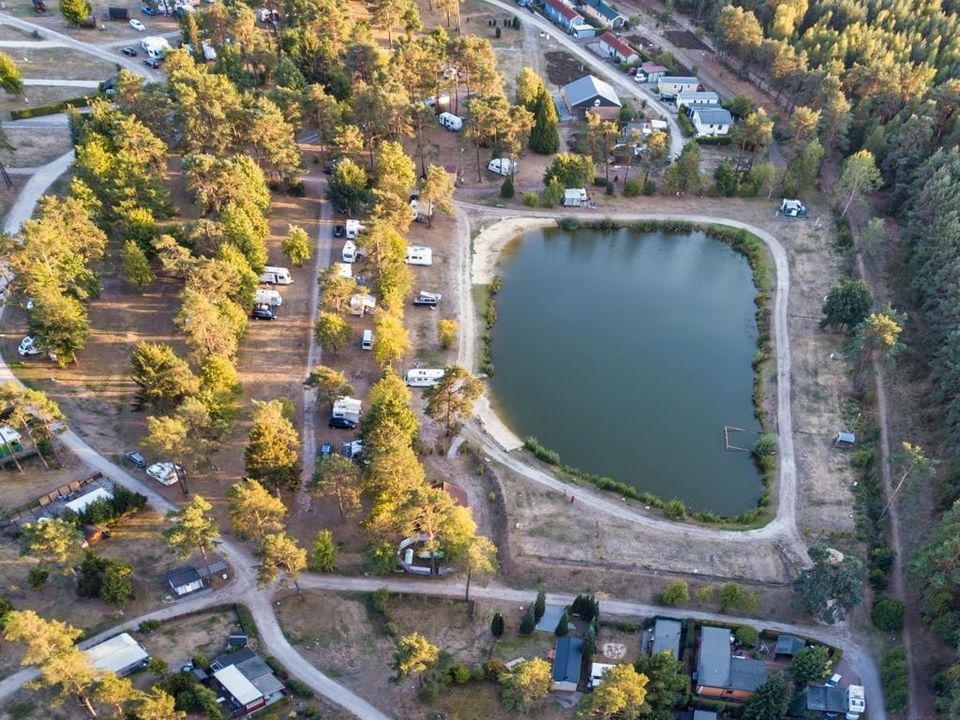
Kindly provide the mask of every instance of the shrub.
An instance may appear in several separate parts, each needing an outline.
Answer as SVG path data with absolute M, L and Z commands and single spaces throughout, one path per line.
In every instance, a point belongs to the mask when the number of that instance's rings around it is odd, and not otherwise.
M 536 624 L 536 620 L 534 612 L 534 606 L 531 604 L 527 609 L 524 614 L 521 621 L 519 632 L 522 635 L 530 635 L 534 632 Z
M 501 613 L 497 612 L 493 617 L 491 623 L 491 633 L 493 636 L 498 638 L 502 636 L 504 631 L 504 619 Z
M 237 605 L 235 608 L 241 628 L 246 635 L 251 638 L 257 638 L 258 634 L 257 627 L 252 615 L 248 608 L 243 605 Z
M 683 519 L 686 515 L 686 507 L 682 500 L 675 498 L 667 502 L 665 509 L 667 516 L 676 519 Z
M 757 596 L 752 593 L 747 592 L 739 584 L 730 582 L 721 586 L 719 593 L 718 600 L 721 611 L 726 612 L 732 610 L 736 610 L 747 613 L 752 613 L 756 611 L 758 604 Z
M 745 626 L 739 626 L 735 631 L 735 635 L 736 641 L 745 646 L 753 647 L 757 645 L 759 641 L 759 632 L 753 627 L 743 625 Z
M 12 120 L 16 120 L 25 119 L 65 112 L 69 108 L 86 107 L 90 99 L 87 95 L 82 97 L 72 98 L 61 101 L 19 110 L 12 110 L 10 114 Z
M 752 451 L 755 457 L 760 458 L 772 456 L 776 453 L 777 445 L 777 439 L 775 435 L 767 433 L 760 436 L 754 444 Z
M 386 617 L 388 612 L 389 592 L 387 588 L 381 587 L 370 594 L 369 599 L 370 610 L 378 617 Z
M 901 646 L 886 651 L 882 659 L 881 668 L 881 679 L 884 690 L 887 710 L 892 713 L 900 713 L 906 709 L 908 697 L 908 687 L 907 680 L 909 670 L 906 659 L 906 649 Z
M 642 189 L 640 181 L 632 179 L 625 182 L 623 188 L 623 193 L 624 197 L 632 198 L 638 196 L 641 192 Z
M 581 229 L 582 224 L 578 218 L 574 217 L 565 217 L 558 220 L 557 224 L 560 229 L 567 231 L 575 231 Z
M 536 207 L 539 199 L 537 193 L 532 191 L 528 191 L 523 193 L 522 200 L 522 204 L 527 207 L 531 208 Z
M 656 192 L 656 184 L 653 180 L 649 179 L 644 182 L 642 191 L 645 196 L 653 196 Z
M 524 447 L 530 451 L 536 458 L 548 464 L 556 466 L 562 465 L 560 455 L 556 451 L 550 450 L 542 446 L 534 436 L 528 436 L 524 442 Z
M 472 673 L 470 668 L 463 664 L 458 664 L 453 667 L 450 672 L 450 676 L 454 683 L 459 685 L 463 685 L 470 681 L 472 676 Z
M 139 632 L 143 634 L 149 634 L 155 630 L 160 627 L 160 622 L 156 620 L 144 620 L 139 623 L 138 628 Z
M 899 599 L 887 596 L 880 597 L 875 600 L 872 608 L 871 619 L 874 625 L 879 629 L 888 632 L 896 632 L 901 630 L 903 626 L 905 610 L 905 603 Z
M 27 581 L 31 589 L 37 590 L 43 587 L 47 582 L 49 578 L 49 572 L 47 569 L 40 567 L 34 567 L 28 572 Z
M 683 580 L 676 580 L 671 583 L 667 587 L 661 594 L 660 599 L 662 604 L 674 607 L 686 605 L 690 599 L 689 588 L 687 582 Z
M 506 199 L 514 198 L 515 192 L 514 185 L 512 180 L 508 175 L 500 186 L 500 197 Z

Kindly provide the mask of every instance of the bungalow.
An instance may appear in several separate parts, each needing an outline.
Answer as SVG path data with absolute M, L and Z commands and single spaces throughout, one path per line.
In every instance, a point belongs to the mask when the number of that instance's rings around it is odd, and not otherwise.
M 613 33 L 609 31 L 600 36 L 599 43 L 600 50 L 605 56 L 613 58 L 622 63 L 629 64 L 633 63 L 639 60 L 639 55 L 628 43 Z
M 578 39 L 593 37 L 596 33 L 596 29 L 589 25 L 583 16 L 562 0 L 544 0 L 544 12 L 547 18 Z
M 597 113 L 602 119 L 611 120 L 618 118 L 622 104 L 616 92 L 608 83 L 589 74 L 562 87 L 560 93 L 566 107 L 571 114 L 578 117 L 583 117 L 587 111 Z
M 659 82 L 660 78 L 666 75 L 670 70 L 666 67 L 651 61 L 647 61 L 640 66 L 640 70 L 646 78 L 646 81 L 652 83 Z
M 681 92 L 687 92 L 696 91 L 700 84 L 698 78 L 690 76 L 671 76 L 663 75 L 658 78 L 657 83 L 657 90 L 661 97 L 666 96 L 674 96 Z
M 230 665 L 214 672 L 213 676 L 222 690 L 230 700 L 231 707 L 239 712 L 247 713 L 265 706 L 265 699 L 263 695 L 240 671 L 235 665 Z
M 627 23 L 627 18 L 621 14 L 608 3 L 603 0 L 584 0 L 581 9 L 585 14 L 593 18 L 606 27 L 617 29 L 624 27 Z
M 695 679 L 696 684 L 695 693 L 702 696 L 723 699 L 744 700 L 750 697 L 756 689 L 767 678 L 764 662 L 747 658 L 731 656 L 731 634 L 729 629 L 705 626 L 702 629 Z
M 97 671 L 112 672 L 121 677 L 129 674 L 143 667 L 149 662 L 150 656 L 143 647 L 127 633 L 123 633 L 89 648 L 84 651 Z
M 792 635 L 778 635 L 774 653 L 776 655 L 786 655 L 791 657 L 795 655 L 807 645 L 803 640 Z
M 552 671 L 552 690 L 562 692 L 576 692 L 579 683 L 582 661 L 582 639 L 565 636 L 557 639 Z
M 691 121 L 695 130 L 696 137 L 718 137 L 728 135 L 733 124 L 733 117 L 727 110 L 719 106 L 711 105 L 695 106 L 691 114 Z
M 210 667 L 219 683 L 234 699 L 236 708 L 247 711 L 272 704 L 283 697 L 284 685 L 274 674 L 265 661 L 248 648 L 244 647 L 240 650 L 219 656 L 211 663 Z
M 819 685 L 808 685 L 805 693 L 807 710 L 822 713 L 829 717 L 834 717 L 843 714 L 850 720 L 856 720 L 865 710 L 865 694 L 863 686 L 854 685 L 844 688 L 829 684 Z
M 173 570 L 166 575 L 166 582 L 175 597 L 179 598 L 184 596 L 204 589 L 204 583 L 198 571 L 194 567 L 188 566 L 184 566 Z
M 677 94 L 674 99 L 678 111 L 686 107 L 690 107 L 696 105 L 719 105 L 720 102 L 717 93 L 710 91 L 685 91 Z
M 654 628 L 654 634 L 651 654 L 655 656 L 665 652 L 671 652 L 675 660 L 680 660 L 680 647 L 681 625 L 680 621 L 663 618 L 658 618 L 655 623 Z

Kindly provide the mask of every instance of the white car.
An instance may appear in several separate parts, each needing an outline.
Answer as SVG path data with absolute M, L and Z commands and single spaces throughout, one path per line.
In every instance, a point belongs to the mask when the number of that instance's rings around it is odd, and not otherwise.
M 131 19 L 129 22 L 130 27 L 139 32 L 145 31 L 145 26 L 140 20 L 136 19 Z
M 173 462 L 159 462 L 153 464 L 146 468 L 146 472 L 148 476 L 166 486 L 172 486 L 178 482 L 178 468 Z
M 18 348 L 19 355 L 25 357 L 30 357 L 42 354 L 42 350 L 36 343 L 32 336 L 25 336 L 22 340 Z

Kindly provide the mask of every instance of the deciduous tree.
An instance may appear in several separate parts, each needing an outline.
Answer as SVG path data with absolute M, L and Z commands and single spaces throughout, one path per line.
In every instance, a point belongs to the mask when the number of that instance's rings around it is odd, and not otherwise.
M 0 87 L 8 94 L 21 94 L 23 90 L 23 86 L 20 71 L 15 62 L 9 54 L 0 52 Z
M 786 713 L 790 697 L 790 690 L 784 673 L 777 673 L 770 677 L 757 687 L 754 693 L 747 701 L 744 707 L 743 720 L 781 720 Z
M 875 163 L 872 153 L 866 150 L 861 150 L 846 159 L 838 185 L 838 190 L 848 195 L 840 217 L 844 217 L 853 201 L 871 192 L 879 187 L 882 181 L 882 177 Z
M 636 671 L 648 678 L 645 703 L 649 706 L 649 713 L 643 716 L 651 720 L 670 720 L 677 696 L 687 688 L 686 678 L 682 671 L 682 664 L 673 656 L 672 652 L 667 651 L 654 655 L 641 654 L 633 665 Z
M 827 296 L 823 306 L 823 317 L 820 322 L 821 328 L 832 327 L 845 327 L 852 330 L 860 324 L 868 315 L 873 306 L 874 299 L 872 290 L 868 284 L 861 280 L 848 279 L 831 289 Z
M 617 717 L 636 717 L 645 708 L 647 677 L 637 672 L 632 665 L 624 663 L 608 669 L 604 674 L 602 683 L 591 694 L 585 695 L 578 708 L 577 717 L 584 720 L 596 718 L 604 720 Z
M 813 565 L 802 571 L 800 575 L 794 582 L 795 596 L 793 602 L 794 608 L 808 611 L 821 621 L 831 624 L 843 619 L 846 612 L 857 606 L 862 600 L 860 593 L 862 585 L 862 564 L 857 557 L 850 555 L 845 556 L 839 561 L 832 558 L 829 550 L 824 545 L 814 545 L 809 548 L 809 554 Z
M 336 354 L 351 341 L 352 332 L 349 326 L 341 316 L 330 312 L 321 312 L 314 328 L 314 333 L 317 341 L 324 350 Z
M 301 227 L 291 224 L 288 228 L 288 233 L 281 243 L 281 251 L 291 264 L 299 267 L 312 257 L 313 248 L 306 231 Z
M 552 684 L 552 673 L 550 665 L 544 660 L 540 658 L 534 658 L 517 664 L 512 671 L 501 676 L 501 697 L 506 707 L 523 712 L 528 712 L 543 702 L 549 694 Z
M 432 164 L 428 167 L 424 185 L 420 192 L 420 202 L 425 207 L 423 211 L 428 221 L 428 227 L 432 226 L 432 217 L 437 210 L 446 215 L 454 213 L 453 197 L 455 189 L 454 178 L 444 167 Z
M 79 26 L 91 16 L 92 12 L 92 8 L 90 4 L 87 0 L 60 0 L 59 5 L 60 13 L 69 24 L 75 26 Z
M 327 366 L 319 365 L 313 369 L 304 384 L 315 389 L 319 398 L 331 404 L 339 397 L 353 395 L 354 389 L 343 373 Z
M 831 667 L 829 651 L 826 646 L 818 645 L 808 645 L 797 652 L 790 664 L 789 673 L 797 686 L 803 686 L 808 683 L 820 681 L 829 674 Z
M 373 353 L 378 364 L 382 367 L 389 366 L 403 358 L 411 351 L 412 346 L 401 317 L 391 312 L 379 312 L 375 321 Z

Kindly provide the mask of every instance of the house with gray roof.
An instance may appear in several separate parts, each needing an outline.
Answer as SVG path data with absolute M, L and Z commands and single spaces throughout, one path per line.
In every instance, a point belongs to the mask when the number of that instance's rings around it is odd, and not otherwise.
M 655 621 L 652 651 L 652 655 L 656 656 L 664 652 L 668 652 L 672 653 L 675 660 L 680 660 L 680 647 L 681 625 L 680 621 L 663 618 L 659 618 Z
M 576 692 L 580 678 L 582 663 L 582 649 L 583 641 L 579 638 L 565 636 L 557 639 L 552 670 L 553 690 L 563 692 Z
M 766 669 L 764 663 L 758 660 L 731 655 L 732 634 L 728 628 L 705 626 L 701 629 L 700 646 L 697 661 L 697 669 L 694 677 L 696 694 L 706 697 L 735 700 L 744 700 L 750 697 L 756 689 L 766 678 Z
M 728 135 L 733 125 L 733 118 L 729 111 L 717 105 L 699 105 L 692 108 L 690 118 L 695 130 L 696 137 L 700 138 L 709 137 L 719 137 Z
M 566 107 L 571 114 L 577 117 L 582 117 L 589 111 L 598 114 L 602 119 L 611 120 L 618 118 L 622 104 L 616 92 L 610 84 L 591 75 L 587 75 L 562 87 L 560 93 Z

